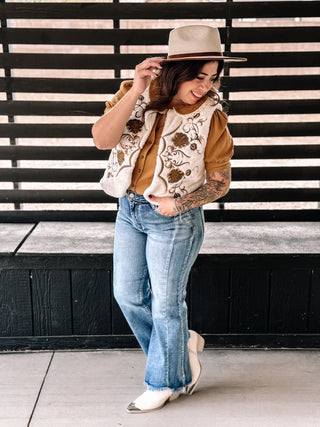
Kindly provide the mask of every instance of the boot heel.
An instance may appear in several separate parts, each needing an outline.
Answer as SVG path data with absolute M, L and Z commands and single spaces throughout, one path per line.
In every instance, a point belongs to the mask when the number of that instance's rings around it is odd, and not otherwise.
M 199 335 L 197 335 L 197 352 L 202 352 L 204 348 L 205 341 L 204 338 Z
M 170 397 L 169 400 L 170 402 L 175 400 L 180 396 L 180 392 L 175 392 L 177 393 L 173 393 Z
M 188 341 L 188 345 L 189 359 L 191 371 L 192 380 L 190 384 L 188 385 L 186 390 L 187 394 L 191 395 L 194 391 L 199 381 L 202 369 L 197 353 L 203 351 L 205 342 L 204 338 L 194 331 L 189 330 L 190 337 Z

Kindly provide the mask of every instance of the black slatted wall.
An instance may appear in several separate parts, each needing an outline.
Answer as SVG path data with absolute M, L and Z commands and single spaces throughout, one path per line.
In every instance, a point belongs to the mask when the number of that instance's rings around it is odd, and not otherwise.
M 320 28 L 317 24 L 318 1 L 229 2 L 159 3 L 0 3 L 2 53 L 0 57 L 0 193 L 0 214 L 3 221 L 56 220 L 114 220 L 117 201 L 104 194 L 98 185 L 108 153 L 96 149 L 91 140 L 90 126 L 104 111 L 104 101 L 116 92 L 122 80 L 128 78 L 136 63 L 151 55 L 164 55 L 169 31 L 173 26 L 192 23 L 218 24 L 225 50 L 247 57 L 247 63 L 227 65 L 222 82 L 222 93 L 230 119 L 230 129 L 235 141 L 235 152 L 233 160 L 233 187 L 219 204 L 207 206 L 206 220 L 319 220 L 320 136 L 319 114 L 320 68 L 319 54 Z

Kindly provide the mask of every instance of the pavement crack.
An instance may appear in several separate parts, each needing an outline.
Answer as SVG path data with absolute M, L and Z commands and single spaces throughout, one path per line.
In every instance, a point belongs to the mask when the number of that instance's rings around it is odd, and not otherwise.
M 33 408 L 28 422 L 27 427 L 29 427 L 31 422 L 36 408 L 41 394 L 42 390 L 48 374 L 49 370 L 51 366 L 52 361 L 55 354 L 55 352 L 54 350 L 51 357 L 46 371 L 42 382 L 35 402 Z

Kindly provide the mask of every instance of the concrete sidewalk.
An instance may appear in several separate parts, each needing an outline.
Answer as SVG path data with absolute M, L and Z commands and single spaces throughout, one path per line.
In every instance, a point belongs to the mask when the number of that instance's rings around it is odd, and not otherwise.
M 320 351 L 284 351 L 244 350 L 206 350 L 201 355 L 203 373 L 196 392 L 191 396 L 182 396 L 159 411 L 138 415 L 126 414 L 126 405 L 144 391 L 143 380 L 145 357 L 139 350 L 118 351 L 100 351 L 46 352 L 0 354 L 0 427 L 58 427 L 62 426 L 83 427 L 229 427 L 320 427 Z

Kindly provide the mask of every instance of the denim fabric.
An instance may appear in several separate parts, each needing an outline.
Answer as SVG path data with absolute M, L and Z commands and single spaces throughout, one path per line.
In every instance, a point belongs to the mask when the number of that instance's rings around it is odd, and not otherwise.
M 165 216 L 158 213 L 157 207 L 151 204 L 142 196 L 128 191 L 119 201 L 120 205 L 117 216 L 114 249 L 114 295 L 128 323 L 147 357 L 145 382 L 149 390 L 161 390 L 169 388 L 175 392 L 181 390 L 192 381 L 187 346 L 189 336 L 188 329 L 186 298 L 186 289 L 189 273 L 202 244 L 204 231 L 204 218 L 202 208 L 195 208 L 174 217 Z

